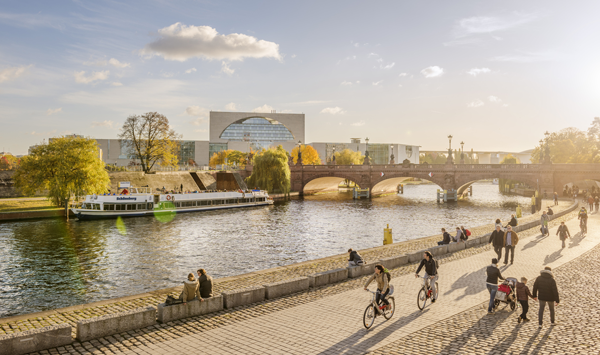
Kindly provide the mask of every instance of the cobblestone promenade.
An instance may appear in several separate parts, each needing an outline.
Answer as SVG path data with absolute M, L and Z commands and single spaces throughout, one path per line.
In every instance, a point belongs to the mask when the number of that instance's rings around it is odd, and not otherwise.
M 598 311 L 600 304 L 597 285 L 600 268 L 600 232 L 600 215 L 592 215 L 589 222 L 589 235 L 584 238 L 578 235 L 577 219 L 567 222 L 573 237 L 563 250 L 553 227 L 550 237 L 541 237 L 537 232 L 522 233 L 515 257 L 515 264 L 501 267 L 504 276 L 528 277 L 532 282 L 544 266 L 553 266 L 563 301 L 557 308 L 557 327 L 551 328 L 547 319 L 544 328 L 538 329 L 535 321 L 519 325 L 516 321 L 517 313 L 506 309 L 488 316 L 484 305 L 489 298 L 485 285 L 485 268 L 495 254 L 487 245 L 440 259 L 440 299 L 420 313 L 416 305 L 416 296 L 421 282 L 413 277 L 414 264 L 393 270 L 397 311 L 389 322 L 378 317 L 372 329 L 367 331 L 362 324 L 362 315 L 371 295 L 361 290 L 365 277 L 275 300 L 216 314 L 179 321 L 53 350 L 48 353 L 90 353 L 169 354 L 186 352 L 216 354 L 359 354 L 471 353 L 476 354 L 535 353 L 599 353 L 600 345 L 596 335 L 600 329 Z M 536 320 L 537 305 L 531 301 L 530 318 Z

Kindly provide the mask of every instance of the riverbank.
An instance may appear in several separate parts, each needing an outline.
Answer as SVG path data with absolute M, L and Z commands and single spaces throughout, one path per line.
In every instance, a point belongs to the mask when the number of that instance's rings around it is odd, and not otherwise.
M 64 308 L 0 319 L 0 334 L 4 333 L 8 334 L 54 324 L 67 323 L 74 325 L 79 320 L 101 315 L 111 314 L 149 305 L 154 306 L 164 301 L 167 295 L 172 294 L 178 296 L 181 288 L 177 286 L 145 293 Z M 214 292 L 217 294 L 224 291 L 266 284 L 271 282 L 284 280 L 347 266 L 347 253 L 323 258 L 239 275 L 215 279 Z M 378 260 L 387 257 L 405 254 L 437 245 L 442 236 L 436 235 L 413 240 L 396 243 L 390 245 L 361 250 L 361 254 L 368 260 Z M 484 235 L 493 229 L 493 223 L 471 229 L 474 236 Z M 521 224 L 539 220 L 539 213 L 520 219 Z M 462 250 L 463 254 L 476 253 L 482 248 Z M 566 204 L 555 209 L 557 213 L 569 207 Z M 534 233 L 536 228 L 532 229 L 530 233 Z M 557 224 L 558 220 L 551 222 Z M 570 218 L 572 213 L 567 217 L 562 218 Z

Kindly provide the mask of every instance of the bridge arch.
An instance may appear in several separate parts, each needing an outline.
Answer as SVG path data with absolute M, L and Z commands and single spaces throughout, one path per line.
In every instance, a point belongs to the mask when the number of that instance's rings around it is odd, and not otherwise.
M 402 182 L 412 178 L 417 178 L 429 181 L 439 186 L 443 189 L 445 180 L 444 181 L 444 176 L 440 175 L 439 177 L 435 176 L 430 176 L 424 173 L 414 173 L 410 174 L 404 173 L 397 173 L 385 174 L 385 172 L 383 176 L 379 176 L 372 181 L 371 191 L 372 195 L 379 195 L 388 193 L 392 193 L 397 191 L 397 186 L 402 183 Z
M 536 189 L 538 185 L 537 177 L 529 176 L 519 176 L 521 175 L 512 176 L 500 173 L 490 173 L 486 174 L 479 174 L 475 176 L 460 178 L 457 179 L 456 184 L 457 188 L 457 192 L 459 196 L 463 194 L 472 184 L 478 181 L 484 180 L 499 179 L 506 179 L 520 182 L 531 187 L 531 188 Z
M 339 184 L 345 180 L 348 180 L 355 183 L 359 187 L 361 186 L 360 182 L 353 176 L 341 174 L 336 174 L 334 177 L 330 174 L 322 174 L 313 176 L 306 180 L 302 188 L 303 194 L 313 194 L 321 192 L 330 192 L 337 191 Z

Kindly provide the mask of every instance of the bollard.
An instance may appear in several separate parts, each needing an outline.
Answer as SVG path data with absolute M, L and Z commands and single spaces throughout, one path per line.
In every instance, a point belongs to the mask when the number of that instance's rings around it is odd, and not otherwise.
M 520 205 L 518 205 L 516 209 L 516 216 L 517 218 L 521 218 L 522 216 L 522 209 Z
M 383 245 L 392 244 L 393 242 L 392 234 L 392 230 L 393 229 L 389 228 L 389 224 L 387 224 L 387 228 L 384 228 L 384 234 Z

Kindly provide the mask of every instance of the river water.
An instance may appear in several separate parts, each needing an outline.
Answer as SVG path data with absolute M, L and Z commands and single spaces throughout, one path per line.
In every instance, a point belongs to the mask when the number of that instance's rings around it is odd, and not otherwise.
M 224 277 L 342 253 L 350 247 L 360 249 L 382 245 L 383 231 L 387 223 L 393 229 L 394 242 L 438 234 L 442 226 L 453 232 L 458 224 L 468 227 L 492 223 L 497 217 L 506 222 L 518 204 L 528 206 L 529 198 L 499 194 L 497 185 L 478 183 L 473 186 L 473 196 L 466 200 L 451 204 L 436 204 L 436 185 L 405 185 L 404 194 L 354 201 L 349 193 L 326 194 L 288 201 L 276 202 L 274 206 L 220 211 L 180 214 L 169 222 L 160 222 L 153 217 L 127 218 L 120 224 L 115 220 L 85 221 L 44 220 L 0 223 L 0 317 L 40 311 L 151 291 L 180 284 L 187 274 L 203 267 L 214 277 Z

